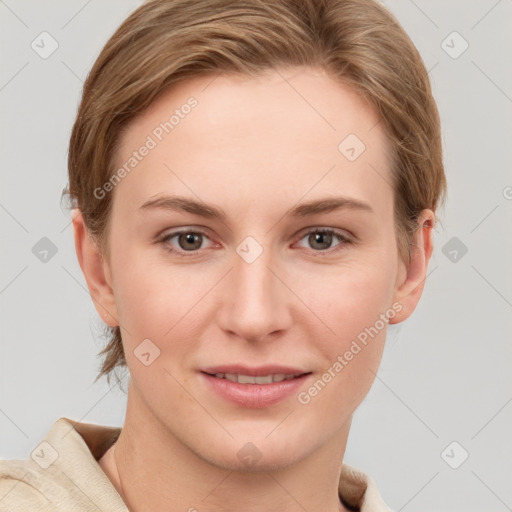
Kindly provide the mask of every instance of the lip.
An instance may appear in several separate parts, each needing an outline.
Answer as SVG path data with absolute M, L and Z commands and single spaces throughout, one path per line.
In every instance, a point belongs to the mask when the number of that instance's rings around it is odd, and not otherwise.
M 300 375 L 308 372 L 306 369 L 289 367 L 281 365 L 268 365 L 256 367 L 250 367 L 240 364 L 235 364 L 231 365 L 223 365 L 201 368 L 202 372 L 214 375 L 218 373 L 229 373 L 246 375 L 251 376 L 263 376 L 271 374 Z
M 240 407 L 254 409 L 262 409 L 276 404 L 297 393 L 311 375 L 311 372 L 307 372 L 303 369 L 274 365 L 255 367 L 249 367 L 242 365 L 224 365 L 205 368 L 200 371 L 200 375 L 205 381 L 211 390 L 224 399 Z M 215 373 L 232 373 L 253 376 L 261 376 L 273 374 L 297 375 L 294 379 L 266 384 L 243 384 L 215 377 Z

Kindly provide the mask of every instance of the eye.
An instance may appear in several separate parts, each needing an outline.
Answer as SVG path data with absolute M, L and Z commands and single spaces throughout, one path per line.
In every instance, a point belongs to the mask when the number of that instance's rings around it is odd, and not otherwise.
M 202 231 L 187 229 L 189 230 L 183 230 L 170 233 L 164 236 L 160 241 L 166 250 L 180 256 L 187 256 L 183 253 L 192 253 L 204 248 L 202 243 L 209 237 Z M 175 247 L 172 246 L 172 240 L 176 238 Z M 179 247 L 176 249 L 176 245 Z
M 317 252 L 327 252 L 331 253 L 341 249 L 347 244 L 353 243 L 351 239 L 344 234 L 335 230 L 328 228 L 317 228 L 306 233 L 306 235 L 301 238 L 300 241 L 306 239 L 309 246 Z M 338 242 L 335 246 L 331 245 L 337 240 Z
M 166 251 L 181 257 L 190 257 L 195 256 L 197 252 L 206 247 L 202 244 L 207 240 L 210 240 L 206 233 L 200 230 L 192 229 L 186 229 L 169 233 L 163 237 L 160 241 Z M 307 232 L 298 242 L 305 240 L 313 250 L 317 254 L 323 253 L 330 254 L 342 249 L 348 244 L 355 243 L 345 234 L 329 228 L 316 228 Z

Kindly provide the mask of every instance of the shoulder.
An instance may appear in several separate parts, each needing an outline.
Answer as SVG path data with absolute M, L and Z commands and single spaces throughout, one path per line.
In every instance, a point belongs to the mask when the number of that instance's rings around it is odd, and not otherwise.
M 34 461 L 28 460 L 0 460 L 0 512 L 43 511 L 50 510 L 51 506 L 51 495 L 54 494 L 46 479 L 33 467 Z
M 94 510 L 128 511 L 124 504 L 97 462 L 97 457 L 119 433 L 119 429 L 97 425 L 78 423 L 66 418 L 59 418 L 43 440 L 36 446 L 26 460 L 0 460 L 0 512 L 28 512 L 37 511 L 68 512 L 72 510 L 76 512 Z

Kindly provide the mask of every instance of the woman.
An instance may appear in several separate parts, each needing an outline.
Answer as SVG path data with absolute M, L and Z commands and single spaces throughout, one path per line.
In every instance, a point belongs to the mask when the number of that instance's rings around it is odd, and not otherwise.
M 417 50 L 393 16 L 373 0 L 266 0 L 262 1 L 160 0 L 146 2 L 129 17 L 105 45 L 85 84 L 69 150 L 69 183 L 77 256 L 97 311 L 112 331 L 100 376 L 126 365 L 130 374 L 126 417 L 122 430 L 59 419 L 28 461 L 5 461 L 0 465 L 2 506 L 27 510 L 251 510 L 387 510 L 371 477 L 342 463 L 353 413 L 371 388 L 381 358 L 388 324 L 406 321 L 420 299 L 432 250 L 432 230 L 446 187 L 442 158 L 439 118 L 426 71 Z

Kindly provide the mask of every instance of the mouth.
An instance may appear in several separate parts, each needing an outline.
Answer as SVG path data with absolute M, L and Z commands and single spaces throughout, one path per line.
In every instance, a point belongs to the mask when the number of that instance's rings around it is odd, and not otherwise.
M 230 373 L 218 373 L 214 374 L 207 374 L 218 379 L 224 379 L 242 384 L 270 384 L 287 380 L 293 380 L 309 373 L 291 374 L 287 374 L 281 373 L 258 376 L 240 374 Z
M 239 365 L 204 368 L 200 371 L 208 384 L 209 388 L 224 399 L 238 406 L 246 408 L 263 408 L 278 403 L 298 391 L 312 373 L 302 369 L 277 366 L 269 366 L 254 368 Z

